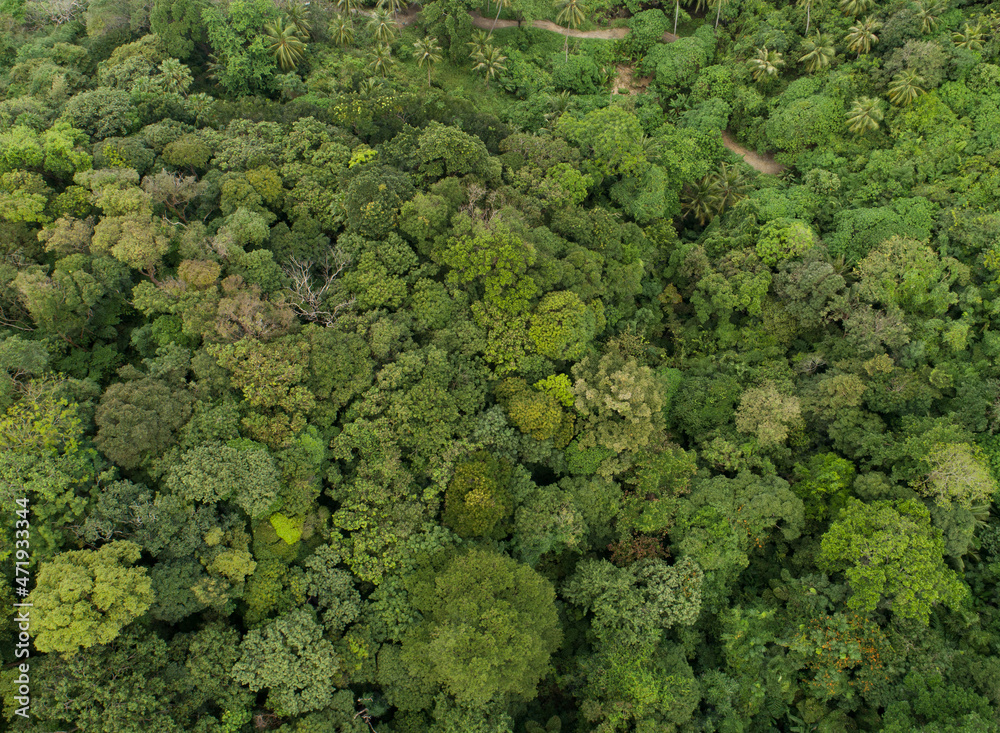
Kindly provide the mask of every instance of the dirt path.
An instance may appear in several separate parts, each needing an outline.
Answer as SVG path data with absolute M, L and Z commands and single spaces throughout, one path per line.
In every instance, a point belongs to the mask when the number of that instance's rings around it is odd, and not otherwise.
M 786 169 L 786 166 L 780 164 L 773 160 L 773 156 L 769 154 L 762 156 L 738 144 L 728 130 L 722 130 L 722 138 L 724 146 L 731 151 L 743 157 L 750 166 L 763 173 L 777 175 Z

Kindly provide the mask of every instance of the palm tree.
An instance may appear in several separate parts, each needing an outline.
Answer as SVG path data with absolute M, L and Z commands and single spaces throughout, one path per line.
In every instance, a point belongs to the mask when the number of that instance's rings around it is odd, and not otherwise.
M 855 100 L 851 109 L 846 116 L 849 131 L 858 135 L 868 131 L 876 131 L 879 127 L 879 123 L 883 120 L 882 100 L 864 97 Z
M 575 29 L 579 27 L 585 20 L 586 16 L 581 4 L 580 0 L 557 0 L 557 5 L 560 9 L 556 19 L 556 23 Z M 565 41 L 564 48 L 567 60 L 568 62 L 568 40 L 569 36 L 565 34 Z
M 857 24 L 850 27 L 849 31 L 845 37 L 849 50 L 860 56 L 863 53 L 867 53 L 871 50 L 872 46 L 878 42 L 878 37 L 875 32 L 881 28 L 881 23 L 871 16 L 867 16 Z
M 345 15 L 338 13 L 331 22 L 328 30 L 330 35 L 336 44 L 343 46 L 352 44 L 354 39 L 352 22 Z
M 783 55 L 780 52 L 768 50 L 766 46 L 757 50 L 756 55 L 747 62 L 751 68 L 751 73 L 755 82 L 759 82 L 777 76 L 779 68 L 784 65 Z
M 416 51 L 416 55 L 418 63 L 418 67 L 422 67 L 425 63 L 427 66 L 427 72 L 428 88 L 431 84 L 431 70 L 434 65 L 442 60 L 441 47 L 437 45 L 437 40 L 434 36 L 421 41 L 417 40 L 413 45 Z
M 746 195 L 746 179 L 743 173 L 737 168 L 724 162 L 719 165 L 718 171 L 712 175 L 719 204 L 718 213 L 731 206 Z
M 982 51 L 984 37 L 982 23 L 978 21 L 975 25 L 965 24 L 963 31 L 959 32 L 957 31 L 952 34 L 952 39 L 955 45 L 960 48 L 964 48 L 971 51 Z
M 805 67 L 808 72 L 813 73 L 822 69 L 829 65 L 835 57 L 835 48 L 833 38 L 827 34 L 817 33 L 815 37 L 805 39 L 802 44 L 803 54 L 799 59 L 800 63 L 805 63 Z
M 811 20 L 811 10 L 814 5 L 819 6 L 822 2 L 822 0 L 796 0 L 797 7 L 805 7 L 807 14 L 807 22 L 805 32 L 808 36 Z
M 856 16 L 871 9 L 874 4 L 874 0 L 840 0 L 839 6 L 845 15 Z
M 393 16 L 395 22 L 398 11 L 402 9 L 403 5 L 403 0 L 379 0 L 378 6 L 388 6 Z
M 917 14 L 921 21 L 921 32 L 925 35 L 935 30 L 939 21 L 938 17 L 942 9 L 938 0 L 929 0 L 926 3 L 922 0 L 918 0 L 916 4 L 917 10 Z
M 382 80 L 372 77 L 370 77 L 360 82 L 359 87 L 359 93 L 367 97 L 370 97 L 382 87 Z
M 710 0 L 711 4 L 716 5 L 717 10 L 717 14 L 715 22 L 715 29 L 717 29 L 719 22 L 721 14 L 721 9 L 724 4 L 728 4 L 729 0 Z
M 289 24 L 294 27 L 296 32 L 303 40 L 307 40 L 311 38 L 311 25 L 306 16 L 307 12 L 308 1 L 304 2 L 296 2 L 289 5 L 285 12 L 286 18 Z
M 387 44 L 380 43 L 375 46 L 375 57 L 369 66 L 375 72 L 380 74 L 384 79 L 387 75 L 389 69 L 395 62 L 391 55 L 391 50 Z
M 680 3 L 680 0 L 675 0 L 675 14 L 673 30 L 673 34 L 676 35 L 678 23 Z
M 304 44 L 297 34 L 294 26 L 286 25 L 284 17 L 280 17 L 273 23 L 265 25 L 264 31 L 270 44 L 268 50 L 276 59 L 283 71 L 289 71 L 295 68 L 304 56 Z
M 908 70 L 899 73 L 894 76 L 888 88 L 890 102 L 897 106 L 907 106 L 926 92 L 919 85 L 926 81 L 914 70 Z
M 707 0 L 686 0 L 685 5 L 689 6 L 694 5 L 694 13 L 698 13 L 704 11 L 707 7 Z
M 476 57 L 477 63 L 473 66 L 473 70 L 479 71 L 483 71 L 485 75 L 486 88 L 488 88 L 490 78 L 495 76 L 497 72 L 501 71 L 505 69 L 503 63 L 506 59 L 499 50 L 491 45 L 487 45 L 480 54 Z
M 495 27 L 503 8 L 510 7 L 511 0 L 496 0 L 498 8 L 497 14 L 490 29 L 488 38 L 492 33 Z
M 353 17 L 359 5 L 359 0 L 337 0 L 336 5 L 337 11 L 345 14 L 350 21 L 352 27 L 353 29 Z
M 186 96 L 193 79 L 188 67 L 175 58 L 170 58 L 163 61 L 160 65 L 159 83 L 162 89 L 168 93 L 175 93 L 181 95 Z
M 700 180 L 685 185 L 681 195 L 682 210 L 685 216 L 691 214 L 703 226 L 736 202 L 745 196 L 746 180 L 741 171 L 722 162 L 717 171 L 706 174 Z
M 389 11 L 384 7 L 380 5 L 373 13 L 369 25 L 373 29 L 375 41 L 383 45 L 387 45 L 393 41 L 395 37 L 395 25 Z
M 471 34 L 471 40 L 465 44 L 471 47 L 470 57 L 475 58 L 481 55 L 485 49 L 489 44 L 489 35 L 485 30 L 479 29 L 474 29 Z

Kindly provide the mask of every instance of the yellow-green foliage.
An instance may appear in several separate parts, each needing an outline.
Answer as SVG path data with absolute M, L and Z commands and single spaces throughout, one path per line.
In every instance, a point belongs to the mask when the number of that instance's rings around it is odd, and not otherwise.
M 510 467 L 482 450 L 457 467 L 453 477 L 446 490 L 444 520 L 455 532 L 464 537 L 488 536 L 513 512 L 513 501 L 509 491 Z

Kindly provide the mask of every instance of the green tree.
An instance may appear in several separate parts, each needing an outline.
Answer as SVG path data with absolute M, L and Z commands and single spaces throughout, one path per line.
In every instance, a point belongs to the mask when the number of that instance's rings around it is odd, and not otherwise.
M 900 72 L 894 76 L 888 87 L 889 99 L 894 105 L 906 107 L 926 92 L 920 85 L 925 83 L 924 78 L 916 71 L 911 69 Z
M 441 48 L 437 43 L 437 38 L 430 37 L 425 39 L 414 42 L 414 46 L 419 67 L 427 66 L 427 78 L 428 88 L 431 84 L 431 71 L 434 65 L 442 61 Z
M 499 72 L 505 69 L 504 62 L 507 57 L 500 53 L 500 50 L 488 44 L 479 55 L 474 59 L 476 62 L 473 66 L 473 71 L 482 71 L 484 74 L 486 87 L 488 88 L 489 80 Z
M 118 541 L 104 546 L 99 550 L 70 551 L 59 554 L 53 560 L 40 564 L 36 578 L 36 584 L 28 598 L 34 609 L 33 628 L 35 648 L 43 652 L 59 652 L 71 654 L 83 649 L 113 641 L 125 627 L 149 608 L 154 599 L 151 583 L 143 567 L 130 567 L 140 558 L 141 548 L 132 542 Z
M 859 55 L 869 52 L 873 46 L 878 42 L 878 37 L 875 32 L 880 29 L 882 24 L 871 16 L 867 16 L 855 25 L 851 26 L 844 39 L 847 43 L 849 50 Z
M 939 22 L 939 17 L 943 9 L 939 0 L 918 0 L 915 4 L 918 18 L 921 24 L 921 32 L 925 35 L 932 32 L 936 29 Z
M 253 691 L 268 690 L 268 705 L 280 715 L 293 716 L 327 707 L 331 702 L 342 677 L 342 662 L 330 641 L 324 638 L 322 626 L 317 623 L 311 610 L 300 608 L 291 611 L 265 625 L 249 631 L 240 644 L 240 657 L 232 669 L 233 678 Z
M 768 382 L 764 385 L 746 390 L 742 395 L 735 419 L 737 429 L 755 436 L 762 448 L 779 445 L 787 439 L 789 429 L 801 423 L 801 408 L 799 399 L 794 396 L 781 394 L 773 382 Z
M 557 4 L 558 12 L 556 18 L 556 22 L 564 26 L 567 26 L 575 30 L 584 22 L 586 16 L 582 6 L 579 0 L 557 0 Z M 568 35 L 565 34 L 564 50 L 567 61 L 568 59 Z
M 269 48 L 267 37 L 261 33 L 264 26 L 276 22 L 279 14 L 277 8 L 271 0 L 234 0 L 224 10 L 211 5 L 206 6 L 203 12 L 204 26 L 214 53 L 218 60 L 215 73 L 217 79 L 230 93 L 241 94 L 266 90 L 271 87 L 276 66 L 275 55 Z
M 283 71 L 290 71 L 296 68 L 305 56 L 305 45 L 300 34 L 300 29 L 292 24 L 286 25 L 287 18 L 279 17 L 275 21 L 264 26 L 269 53 L 271 53 Z
M 353 21 L 345 15 L 338 12 L 330 22 L 328 30 L 329 34 L 337 45 L 342 46 L 352 45 L 354 37 Z
M 374 57 L 369 65 L 373 72 L 378 73 L 384 78 L 388 75 L 388 71 L 395 62 L 391 54 L 391 50 L 389 46 L 383 43 L 376 44 Z
M 971 24 L 967 22 L 961 31 L 956 31 L 952 33 L 952 40 L 956 47 L 966 49 L 972 51 L 983 51 L 984 34 L 982 22 Z
M 274 502 L 280 489 L 280 475 L 268 451 L 262 446 L 236 448 L 228 445 L 207 443 L 196 447 L 186 452 L 168 469 L 164 482 L 164 487 L 189 501 L 209 503 L 231 501 L 242 508 L 253 520 L 263 516 Z
M 162 455 L 164 451 L 176 442 L 178 432 L 190 416 L 192 398 L 186 390 L 173 389 L 163 381 L 151 376 L 113 384 L 104 392 L 94 417 L 98 428 L 95 444 L 114 463 L 126 469 L 134 469 Z
M 710 0 L 710 4 L 715 4 L 717 12 L 714 26 L 717 30 L 721 15 L 721 10 L 724 4 L 728 4 L 729 0 Z
M 932 499 L 941 506 L 948 507 L 954 502 L 967 509 L 990 501 L 1000 487 L 990 471 L 987 457 L 981 447 L 967 443 L 938 443 L 933 446 L 926 459 L 930 469 L 924 478 L 916 483 L 916 487 L 919 493 Z
M 460 703 L 480 707 L 504 694 L 515 694 L 526 700 L 534 699 L 539 681 L 546 673 L 551 655 L 560 645 L 562 636 L 554 603 L 556 594 L 550 583 L 530 568 L 489 550 L 472 549 L 453 558 L 437 575 L 415 579 L 411 592 L 412 603 L 425 619 L 403 639 L 402 660 L 412 675 L 440 685 Z
M 884 115 L 882 108 L 882 100 L 868 97 L 861 97 L 855 100 L 851 109 L 846 116 L 849 131 L 859 135 L 869 131 L 874 131 L 878 129 Z
M 801 46 L 803 54 L 799 59 L 799 63 L 804 63 L 806 71 L 813 73 L 828 67 L 835 57 L 836 50 L 833 39 L 829 34 L 817 33 L 815 37 L 811 37 L 804 39 Z
M 783 55 L 781 52 L 769 50 L 766 46 L 757 50 L 755 56 L 748 61 L 754 81 L 760 83 L 760 82 L 777 76 L 779 71 L 780 67 L 784 65 Z
M 811 11 L 813 7 L 822 4 L 823 0 L 796 0 L 796 6 L 805 8 L 807 17 L 805 33 L 808 37 L 811 20 Z
M 856 16 L 869 11 L 875 4 L 874 0 L 840 0 L 839 6 L 845 15 Z
M 373 33 L 376 43 L 387 46 L 392 43 L 395 38 L 395 26 L 391 12 L 380 4 L 373 13 L 369 22 L 369 26 Z
M 931 526 L 930 515 L 925 505 L 913 500 L 877 501 L 867 504 L 851 498 L 841 516 L 822 537 L 820 559 L 821 566 L 829 570 L 843 570 L 852 593 L 847 602 L 849 609 L 870 612 L 886 601 L 895 615 L 927 624 L 933 605 L 940 603 L 956 609 L 968 595 L 968 588 L 957 573 L 946 566 L 943 559 L 944 545 L 940 530 Z
M 508 485 L 510 478 L 510 466 L 485 452 L 480 452 L 457 466 L 445 493 L 445 507 L 442 517 L 443 521 L 461 537 L 482 537 L 491 536 L 501 523 L 509 517 L 514 508 Z

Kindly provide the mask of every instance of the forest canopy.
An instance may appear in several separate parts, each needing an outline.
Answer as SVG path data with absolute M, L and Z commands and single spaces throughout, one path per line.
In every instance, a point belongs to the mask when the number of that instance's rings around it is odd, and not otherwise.
M 432 0 L 408 7 L 394 0 L 0 0 L 0 557 L 5 575 L 0 597 L 9 611 L 30 608 L 30 632 L 9 612 L 0 618 L 4 731 L 107 733 L 543 733 L 1000 732 L 1000 367 L 1000 3 L 960 0 L 719 0 L 671 3 L 606 0 Z

